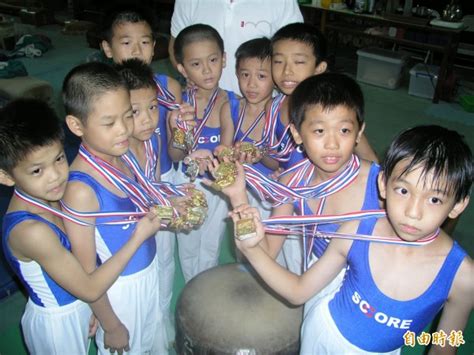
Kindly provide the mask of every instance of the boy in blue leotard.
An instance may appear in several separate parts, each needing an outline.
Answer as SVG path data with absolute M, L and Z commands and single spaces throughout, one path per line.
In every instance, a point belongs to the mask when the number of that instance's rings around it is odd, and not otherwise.
M 71 132 L 80 137 L 82 144 L 78 155 L 72 165 L 64 200 L 68 212 L 96 222 L 96 228 L 65 223 L 66 230 L 73 246 L 73 252 L 87 271 L 94 271 L 98 259 L 101 263 L 114 255 L 117 249 L 129 239 L 134 229 L 134 225 L 103 225 L 118 215 L 133 218 L 134 213 L 148 210 L 153 201 L 139 183 L 131 168 L 122 157 L 129 150 L 129 138 L 133 131 L 134 120 L 129 91 L 119 73 L 111 66 L 101 63 L 87 63 L 72 69 L 65 79 L 63 85 L 63 99 L 66 111 L 66 122 Z M 130 333 L 130 353 L 139 354 L 149 352 L 166 353 L 167 342 L 159 300 L 159 282 L 155 238 L 150 238 L 140 248 L 106 295 L 90 305 L 101 325 L 96 336 L 96 341 L 100 353 L 107 353 L 108 343 L 116 343 L 114 349 L 126 347 Z
M 154 21 L 145 8 L 127 5 L 123 7 L 115 7 L 105 19 L 102 30 L 103 38 L 101 45 L 106 56 L 119 65 L 125 60 L 133 58 L 142 60 L 146 64 L 151 65 L 154 53 L 155 41 L 153 30 Z M 160 141 L 159 152 L 159 180 L 173 183 L 176 172 L 168 152 L 168 143 L 171 131 L 167 123 L 170 111 L 168 106 L 163 102 L 170 102 L 181 103 L 181 87 L 178 81 L 164 74 L 156 73 L 154 79 L 156 84 L 155 92 L 158 102 L 159 119 L 156 128 Z M 173 318 L 169 311 L 169 300 L 172 293 L 173 277 L 175 269 L 174 253 L 176 241 L 175 233 L 163 231 L 157 239 L 157 251 L 160 285 L 160 307 L 163 313 L 167 330 L 170 334 L 170 339 L 174 337 L 174 325 Z
M 359 86 L 353 79 L 341 74 L 323 73 L 308 78 L 299 84 L 290 98 L 291 120 L 290 129 L 296 143 L 304 149 L 307 159 L 301 161 L 296 169 L 289 170 L 280 177 L 280 182 L 291 189 L 296 188 L 307 187 L 310 194 L 303 199 L 295 201 L 291 198 L 272 209 L 272 216 L 311 215 L 328 215 L 349 213 L 354 211 L 378 209 L 380 204 L 376 183 L 379 166 L 375 163 L 360 159 L 354 154 L 355 148 L 360 140 L 365 127 L 364 116 L 364 98 Z M 316 238 L 312 244 L 300 243 L 306 253 L 299 258 L 299 268 L 290 270 L 300 274 L 305 265 L 310 265 L 323 255 L 328 243 L 325 239 Z M 263 244 L 270 256 L 276 258 L 285 242 L 286 237 L 269 233 Z M 338 277 L 312 300 L 334 292 L 339 286 L 344 274 L 342 271 Z M 231 205 L 236 206 L 242 203 L 247 203 L 247 197 L 235 187 L 230 193 Z M 340 226 L 336 223 L 317 225 L 318 230 L 336 232 Z M 300 240 L 294 238 L 288 242 L 294 243 Z
M 142 219 L 128 241 L 116 254 L 91 273 L 86 273 L 71 251 L 71 244 L 65 233 L 59 202 L 65 191 L 69 171 L 63 148 L 64 135 L 59 120 L 49 106 L 43 102 L 30 99 L 19 99 L 10 103 L 0 111 L 0 184 L 16 187 L 3 222 L 2 243 L 6 259 L 25 286 L 29 297 L 21 323 L 23 337 L 30 354 L 87 354 L 89 326 L 91 311 L 86 302 L 93 302 L 103 295 L 118 277 L 142 242 L 156 232 L 161 222 L 152 215 Z M 124 349 L 116 346 L 117 351 Z
M 191 103 L 196 124 L 194 131 L 194 146 L 190 154 L 190 158 L 199 159 L 202 167 L 207 167 L 206 160 L 212 158 L 214 149 L 220 144 L 222 127 L 233 123 L 220 121 L 220 113 L 222 106 L 227 102 L 237 101 L 238 97 L 234 93 L 221 90 L 218 85 L 225 62 L 224 44 L 218 32 L 208 25 L 196 24 L 183 29 L 176 38 L 174 45 L 174 49 L 179 71 L 194 86 L 183 93 L 183 102 Z M 213 266 L 217 265 L 221 241 L 226 227 L 225 219 L 228 209 L 225 200 L 215 192 L 200 185 L 201 178 L 197 177 L 196 186 L 205 192 L 208 203 L 208 216 L 203 225 L 197 230 L 178 234 L 178 247 L 180 260 L 185 280 L 188 281 L 199 273 Z M 169 150 L 171 155 L 176 162 L 182 160 L 189 153 L 175 148 L 170 143 Z M 181 168 L 176 183 L 180 183 L 190 181 Z M 174 122 L 174 112 L 169 119 Z
M 254 164 L 252 166 L 266 176 L 270 175 L 273 171 L 261 162 L 262 156 L 259 152 L 254 156 L 249 155 L 240 151 L 241 142 L 259 143 L 262 139 L 265 122 L 265 105 L 271 97 L 273 90 L 273 83 L 271 75 L 271 53 L 270 40 L 266 38 L 258 38 L 246 42 L 239 46 L 236 52 L 236 74 L 238 78 L 239 86 L 243 96 L 240 100 L 228 102 L 222 106 L 221 115 L 221 143 L 216 149 L 214 154 L 219 157 L 224 147 L 234 147 L 234 156 L 242 163 Z M 270 209 L 260 206 L 263 215 L 269 215 Z M 271 159 L 266 156 L 262 159 Z
M 138 59 L 128 59 L 116 67 L 129 89 L 134 119 L 134 129 L 129 139 L 130 145 L 128 154 L 132 155 L 136 159 L 145 175 L 152 182 L 160 181 L 160 137 L 155 131 L 159 118 L 158 102 L 156 98 L 156 87 L 151 69 L 147 64 Z M 172 296 L 174 277 L 174 243 L 166 249 L 160 239 L 165 238 L 174 240 L 175 232 L 170 230 L 161 230 L 156 236 L 157 248 L 164 248 L 163 250 L 157 250 L 158 260 L 158 270 L 166 269 L 168 273 L 160 272 L 160 306 L 165 318 L 169 342 L 174 342 L 174 324 L 170 308 Z M 169 196 L 170 204 L 179 209 L 185 197 Z
M 303 276 L 294 275 L 278 266 L 263 250 L 261 243 L 265 236 L 256 209 L 246 207 L 235 209 L 233 219 L 252 216 L 257 227 L 257 237 L 235 242 L 269 286 L 294 304 L 304 303 L 327 284 L 347 263 L 349 267 L 341 287 L 336 293 L 325 297 L 312 307 L 305 317 L 302 328 L 302 354 L 362 354 L 381 353 L 398 354 L 403 344 L 424 330 L 443 307 L 437 331 L 447 342 L 433 342 L 430 353 L 455 353 L 460 343 L 452 340 L 459 340 L 473 306 L 472 301 L 474 263 L 465 251 L 440 228 L 445 218 L 456 218 L 467 206 L 474 173 L 473 158 L 470 149 L 458 133 L 438 126 L 420 126 L 405 131 L 398 135 L 388 149 L 378 181 L 380 192 L 386 203 L 386 217 L 347 222 L 339 231 L 348 235 L 357 233 L 366 236 L 358 240 L 332 239 L 325 253 Z M 377 240 L 377 236 L 384 236 L 385 242 L 371 242 L 370 238 Z M 386 238 L 396 243 L 388 244 Z

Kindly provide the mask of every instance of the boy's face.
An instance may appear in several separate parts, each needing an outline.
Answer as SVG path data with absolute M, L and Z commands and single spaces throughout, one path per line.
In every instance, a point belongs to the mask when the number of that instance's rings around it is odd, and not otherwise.
M 313 52 L 313 48 L 305 43 L 293 40 L 284 39 L 278 41 L 273 44 L 272 53 L 272 75 L 274 83 L 284 95 L 291 95 L 298 84 L 307 78 L 314 75 L 319 74 L 325 71 L 327 66 L 326 62 L 321 62 L 318 66 Z
M 106 56 L 111 59 L 116 63 L 120 63 L 128 59 L 137 58 L 148 64 L 151 63 L 154 53 L 154 48 L 155 44 L 150 26 L 145 21 L 135 23 L 127 22 L 114 25 L 112 38 L 110 43 L 106 41 L 102 41 L 102 47 Z
M 183 63 L 177 65 L 177 67 L 181 74 L 201 89 L 212 90 L 217 87 L 222 73 L 222 70 L 225 66 L 225 54 L 221 52 L 220 48 L 215 41 L 207 40 L 195 42 L 186 45 L 183 49 Z
M 109 91 L 103 94 L 91 103 L 91 110 L 85 124 L 76 118 L 71 116 L 67 116 L 67 122 L 71 131 L 82 139 L 82 140 L 93 153 L 106 161 L 110 156 L 117 157 L 122 155 L 127 152 L 129 145 L 128 140 L 132 133 L 134 124 L 129 92 L 124 88 Z
M 439 187 L 444 185 L 442 180 L 440 184 L 434 182 L 432 173 L 428 172 L 427 176 L 422 176 L 422 167 L 417 167 L 404 175 L 400 176 L 409 163 L 409 158 L 397 163 L 389 178 L 386 182 L 384 178 L 380 173 L 378 183 L 381 196 L 386 200 L 386 211 L 391 224 L 397 235 L 401 238 L 407 241 L 416 241 L 435 232 L 439 226 L 440 227 L 447 217 L 456 218 L 464 209 L 467 206 L 468 198 L 456 204 L 453 196 L 439 190 Z
M 67 182 L 69 170 L 62 143 L 59 140 L 49 145 L 41 147 L 27 154 L 25 158 L 19 162 L 10 175 L 11 181 L 19 189 L 37 199 L 47 202 L 59 201 L 63 196 Z
M 158 102 L 156 96 L 156 90 L 153 88 L 143 88 L 136 90 L 130 90 L 130 96 L 133 113 L 134 127 L 132 137 L 140 141 L 145 141 L 151 138 L 157 128 L 159 117 Z
M 302 145 L 309 158 L 322 174 L 331 176 L 341 171 L 348 162 L 353 152 L 355 145 L 359 140 L 364 128 L 359 126 L 355 111 L 345 106 L 341 105 L 335 107 L 329 110 L 323 109 L 321 105 L 312 105 L 307 108 L 304 119 L 298 132 L 292 123 L 290 128 L 296 143 Z
M 247 101 L 254 104 L 267 101 L 271 96 L 273 89 L 273 82 L 271 74 L 271 63 L 270 59 L 262 60 L 258 58 L 248 58 L 240 60 L 236 73 L 238 78 L 239 87 L 241 92 Z

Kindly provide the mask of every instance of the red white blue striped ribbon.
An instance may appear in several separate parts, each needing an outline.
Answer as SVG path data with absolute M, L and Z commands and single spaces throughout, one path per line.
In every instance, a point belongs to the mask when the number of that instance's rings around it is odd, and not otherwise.
M 93 155 L 82 143 L 79 149 L 79 156 L 86 161 L 89 165 L 106 179 L 110 183 L 118 189 L 126 194 L 134 204 L 140 211 L 144 212 L 148 211 L 150 206 L 155 204 L 153 197 L 149 195 L 145 188 L 132 178 L 128 176 L 112 165 L 99 157 Z M 125 164 L 124 156 L 120 157 Z
M 150 196 L 154 198 L 154 204 L 157 205 L 167 206 L 171 206 L 170 202 L 160 190 L 159 191 L 158 185 L 154 185 L 150 179 L 146 176 L 144 171 L 141 168 L 138 161 L 134 155 L 129 151 L 122 157 L 122 158 L 131 171 L 133 172 L 138 182 L 146 191 Z
M 363 240 L 373 242 L 379 242 L 403 245 L 408 245 L 419 246 L 424 245 L 432 241 L 441 233 L 439 228 L 433 233 L 416 241 L 406 241 L 398 237 L 390 236 L 391 237 L 357 234 L 348 234 L 335 232 L 315 231 L 309 235 L 300 227 L 305 227 L 315 225 L 329 223 L 341 223 L 354 220 L 360 220 L 370 218 L 381 218 L 386 217 L 386 210 L 367 210 L 335 215 L 309 215 L 294 217 L 296 216 L 274 216 L 261 221 L 265 226 L 265 233 L 281 235 L 292 235 L 305 238 L 332 238 L 356 240 Z
M 174 110 L 179 109 L 180 105 L 176 103 L 176 99 L 175 97 L 171 92 L 161 85 L 161 84 L 155 77 L 157 95 L 157 99 L 159 104 L 165 107 L 169 110 Z
M 101 223 L 96 223 L 94 224 L 87 222 L 81 220 L 72 215 L 67 214 L 62 211 L 52 207 L 43 202 L 38 200 L 27 194 L 22 191 L 15 188 L 14 193 L 17 197 L 26 202 L 37 207 L 47 211 L 61 218 L 82 226 L 110 225 L 120 225 L 133 223 L 137 222 L 139 217 L 141 217 L 146 213 L 138 212 L 125 212 L 117 214 L 118 213 L 101 213 L 100 216 L 93 215 L 89 215 L 86 217 L 120 217 L 120 219 L 112 221 Z M 62 201 L 59 202 L 63 205 Z
M 278 116 L 281 111 L 281 107 L 287 96 L 279 93 L 273 100 L 269 112 L 267 113 L 264 131 L 264 136 L 263 140 L 268 147 L 267 155 L 276 160 L 282 162 L 287 162 L 290 158 L 290 154 L 297 146 L 290 132 L 290 125 L 288 124 L 280 138 L 277 137 L 276 130 L 278 120 Z
M 238 133 L 239 133 L 245 118 L 245 114 L 246 110 L 247 102 L 245 101 L 241 111 L 240 111 L 238 119 L 236 128 L 235 128 L 233 141 L 236 142 Z M 240 138 L 239 141 L 243 142 L 253 131 L 260 121 L 265 115 L 265 111 L 263 110 L 255 119 L 254 121 L 247 130 Z
M 254 189 L 259 196 L 261 200 L 267 200 L 276 206 L 293 201 L 313 198 L 314 199 L 320 199 L 335 193 L 343 189 L 356 179 L 360 170 L 360 160 L 356 155 L 352 155 L 351 159 L 346 166 L 340 173 L 328 180 L 316 185 L 308 185 L 316 172 L 314 164 L 308 159 L 302 160 L 283 173 L 284 174 L 292 174 L 288 186 L 277 181 L 275 181 L 264 175 L 250 165 L 244 164 L 244 168 L 246 175 L 246 181 L 249 186 Z M 301 184 L 304 179 L 305 183 Z
M 257 143 L 258 146 L 263 145 L 267 145 L 271 146 L 274 145 L 276 137 L 275 134 L 276 129 L 277 117 L 283 103 L 287 96 L 283 94 L 280 94 L 272 99 L 270 110 L 266 113 L 264 130 L 262 139 L 263 140 Z
M 198 125 L 194 128 L 193 137 L 193 143 L 192 152 L 196 149 L 200 135 L 208 120 L 216 103 L 219 92 L 219 88 L 214 89 L 206 106 L 203 114 L 203 118 L 199 119 L 197 116 L 197 102 L 195 97 L 197 89 L 193 88 L 187 91 L 187 95 L 188 101 L 194 108 L 195 115 L 195 119 L 198 121 Z

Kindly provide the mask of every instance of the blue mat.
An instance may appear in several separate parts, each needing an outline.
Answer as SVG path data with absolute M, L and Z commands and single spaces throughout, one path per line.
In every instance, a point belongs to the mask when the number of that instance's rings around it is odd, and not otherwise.
M 425 111 L 426 114 L 430 115 L 443 120 L 460 123 L 470 126 L 474 126 L 474 113 L 470 113 L 464 110 L 458 103 L 453 103 L 441 102 L 437 104 L 431 104 Z

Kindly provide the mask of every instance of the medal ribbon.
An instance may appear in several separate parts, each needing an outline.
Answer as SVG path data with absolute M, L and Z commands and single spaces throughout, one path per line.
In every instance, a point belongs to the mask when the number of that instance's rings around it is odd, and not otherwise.
M 288 186 L 268 178 L 250 165 L 244 164 L 244 168 L 246 175 L 246 183 L 257 192 L 262 201 L 269 200 L 276 206 L 296 200 L 313 199 L 321 199 L 337 192 L 346 187 L 356 179 L 360 170 L 360 160 L 356 155 L 352 155 L 351 159 L 343 170 L 335 176 L 319 184 L 308 186 L 315 173 L 315 167 L 309 159 L 304 159 L 285 171 L 282 175 L 293 174 L 288 185 Z M 304 184 L 300 183 L 304 180 Z
M 164 87 L 161 84 L 155 76 L 157 99 L 159 104 L 165 107 L 169 110 L 173 110 L 178 109 L 180 107 L 178 103 L 176 103 L 176 99 L 174 95 L 168 90 Z
M 283 94 L 280 94 L 273 98 L 269 112 L 266 113 L 264 130 L 263 137 L 261 141 L 257 143 L 257 146 L 264 145 L 270 145 L 270 146 L 274 145 L 276 125 L 278 113 L 280 110 L 283 103 L 287 96 Z
M 250 134 L 253 131 L 260 121 L 265 115 L 265 111 L 263 110 L 256 118 L 255 120 L 247 130 L 247 131 L 243 133 L 242 137 L 238 141 L 243 142 Z M 245 118 L 245 113 L 247 104 L 248 103 L 244 102 L 244 106 L 239 114 L 237 125 L 235 129 L 233 141 L 236 142 L 237 140 L 237 136 L 240 130 L 242 125 Z
M 194 129 L 193 136 L 193 144 L 192 151 L 195 150 L 198 143 L 198 139 L 211 114 L 214 107 L 216 103 L 219 92 L 219 88 L 214 89 L 213 93 L 212 93 L 204 111 L 202 119 L 197 118 L 197 103 L 195 97 L 197 89 L 198 88 L 194 88 L 187 91 L 188 100 L 190 104 L 194 107 L 195 114 L 198 124 Z
M 373 242 L 380 242 L 403 245 L 409 245 L 418 246 L 425 245 L 432 241 L 441 233 L 439 228 L 431 234 L 413 242 L 403 240 L 397 237 L 392 237 L 355 234 L 349 234 L 334 232 L 329 232 L 317 231 L 308 236 L 299 228 L 301 227 L 329 223 L 340 223 L 355 220 L 359 220 L 371 218 L 379 218 L 386 217 L 386 210 L 366 210 L 336 215 L 324 215 L 286 216 L 274 216 L 261 221 L 264 224 L 266 233 L 282 235 L 298 235 L 307 238 L 332 238 L 356 240 L 363 240 Z

